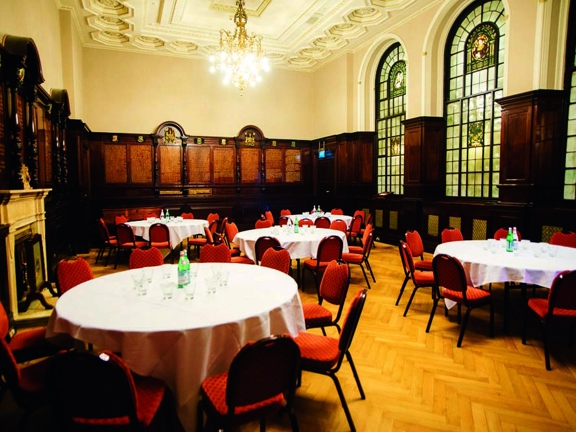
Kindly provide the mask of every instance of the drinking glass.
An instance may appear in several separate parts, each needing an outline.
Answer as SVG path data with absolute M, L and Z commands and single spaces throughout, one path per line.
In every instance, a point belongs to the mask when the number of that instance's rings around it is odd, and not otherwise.
M 196 288 L 196 279 L 191 279 L 189 284 L 184 285 L 184 289 L 185 297 L 186 300 L 190 300 L 194 299 Z
M 220 276 L 218 280 L 220 288 L 221 287 L 226 287 L 228 283 L 229 274 L 229 270 L 224 268 L 223 268 L 220 273 Z
M 172 275 L 172 266 L 169 264 L 164 264 L 163 266 L 162 264 L 162 269 L 163 279 L 171 279 Z
M 131 270 L 131 275 L 133 282 L 134 289 L 138 290 L 143 286 L 144 278 L 144 274 L 142 270 L 142 269 Z
M 524 239 L 520 241 L 520 248 L 524 250 L 528 250 L 530 248 L 530 244 L 531 244 L 530 240 Z
M 218 284 L 218 280 L 213 276 L 207 276 L 205 277 L 205 281 L 207 288 L 207 290 L 208 294 L 212 294 L 216 293 L 217 288 Z
M 160 284 L 163 297 L 163 299 L 171 299 L 173 294 L 174 287 L 174 283 L 170 280 L 168 279 L 164 279 Z
M 555 245 L 549 245 L 548 248 L 548 252 L 550 257 L 555 257 L 557 253 L 558 249 L 559 248 Z
M 154 267 L 144 267 L 143 270 L 144 276 L 146 283 L 151 284 L 152 282 L 154 271 Z
M 199 267 L 198 263 L 191 263 L 190 266 L 190 276 L 191 280 L 196 278 L 198 274 L 198 271 Z

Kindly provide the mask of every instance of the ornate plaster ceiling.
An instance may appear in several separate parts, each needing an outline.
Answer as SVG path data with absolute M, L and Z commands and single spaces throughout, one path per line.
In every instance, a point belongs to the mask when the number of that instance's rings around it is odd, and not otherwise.
M 248 17 L 246 28 L 250 34 L 256 33 L 263 36 L 263 48 L 272 65 L 301 70 L 313 70 L 343 51 L 351 51 L 385 31 L 402 17 L 408 7 L 428 0 L 245 0 L 245 7 Z M 87 47 L 143 52 L 154 54 L 196 58 L 206 58 L 219 47 L 219 29 L 234 30 L 232 18 L 236 9 L 235 0 L 58 0 L 61 8 L 70 9 L 79 28 L 83 45 Z

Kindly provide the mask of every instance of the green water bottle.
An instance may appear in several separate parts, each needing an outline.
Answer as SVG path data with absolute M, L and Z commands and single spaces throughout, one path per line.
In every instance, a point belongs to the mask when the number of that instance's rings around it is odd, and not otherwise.
M 177 282 L 177 287 L 180 289 L 184 288 L 184 286 L 190 283 L 190 263 L 187 257 L 187 252 L 184 250 L 180 252 L 180 256 L 178 264 L 178 268 L 177 275 L 178 273 Z
M 512 228 L 509 228 L 508 233 L 506 237 L 506 251 L 509 252 L 513 252 L 514 250 L 514 239 L 513 235 Z
M 299 233 L 299 226 L 298 217 L 295 218 L 294 229 L 294 233 Z

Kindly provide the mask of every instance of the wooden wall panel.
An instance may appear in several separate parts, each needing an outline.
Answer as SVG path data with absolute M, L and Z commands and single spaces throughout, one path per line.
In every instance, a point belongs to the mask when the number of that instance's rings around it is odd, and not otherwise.
M 108 145 L 104 147 L 105 183 L 127 183 L 128 179 L 127 168 L 127 153 L 125 145 Z
M 214 168 L 214 184 L 235 184 L 236 151 L 235 148 L 231 146 L 219 146 L 213 148 Z
M 153 175 L 153 149 L 151 145 L 133 145 L 129 147 L 130 173 L 130 183 L 137 183 L 146 184 L 152 187 Z
M 284 165 L 283 150 L 276 148 L 269 148 L 265 150 L 265 179 L 266 183 L 280 183 L 285 178 L 284 173 Z M 287 176 L 285 181 L 288 181 Z M 299 159 L 299 153 L 298 156 Z M 299 169 L 299 163 L 298 166 Z
M 211 160 L 210 153 L 211 155 L 210 147 L 204 146 L 189 145 L 186 150 L 187 157 L 188 177 L 188 183 L 194 183 L 205 184 L 211 182 Z M 215 175 L 216 173 L 216 163 L 215 165 Z
M 298 182 L 302 181 L 302 151 L 300 150 L 287 149 L 285 153 L 285 167 L 286 171 L 285 180 L 287 183 L 291 183 Z
M 260 163 L 260 148 L 240 148 L 240 183 L 256 183 L 259 181 Z
M 181 182 L 182 163 L 181 158 L 181 147 L 177 145 L 158 145 L 159 159 L 159 170 L 160 176 L 159 183 L 162 185 L 167 185 L 180 184 Z

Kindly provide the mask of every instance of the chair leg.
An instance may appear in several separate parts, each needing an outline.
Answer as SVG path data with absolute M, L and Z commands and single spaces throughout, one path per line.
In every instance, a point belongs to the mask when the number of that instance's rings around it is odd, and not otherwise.
M 289 415 L 292 431 L 293 432 L 299 432 L 299 427 L 297 419 L 295 413 L 293 409 L 290 409 L 288 413 Z
M 492 301 L 489 303 L 490 309 L 490 337 L 493 338 L 494 338 L 494 305 Z
M 409 278 L 408 274 L 405 278 L 400 290 L 399 295 L 397 299 L 395 304 L 396 306 L 398 305 L 401 298 L 403 294 L 405 288 L 409 279 Z
M 202 401 L 199 401 L 197 405 L 197 412 L 196 431 L 198 432 L 202 432 L 204 429 L 204 423 L 203 418 L 204 412 L 202 405 Z
M 503 323 L 503 330 L 505 334 L 507 333 L 508 329 L 508 314 L 509 292 L 510 286 L 509 282 L 505 282 L 504 287 L 504 302 Z
M 266 421 L 265 417 L 261 417 L 260 420 L 260 432 L 265 432 L 266 430 Z
M 430 328 L 432 323 L 439 300 L 440 299 L 435 297 L 433 300 L 433 304 L 429 319 L 426 329 L 426 333 L 429 333 Z
M 415 287 L 406 306 L 403 316 L 405 317 L 406 316 L 412 302 L 417 290 L 418 290 L 419 287 Z
M 545 361 L 546 368 L 549 372 L 551 369 L 548 339 L 548 327 L 545 321 L 542 322 L 543 334 L 543 343 L 544 347 Z
M 371 288 L 367 274 L 362 264 L 360 264 L 360 268 L 361 268 L 366 282 L 368 287 L 368 289 L 372 289 Z
M 350 365 L 352 371 L 361 396 L 361 399 L 365 400 L 366 398 L 363 388 L 361 384 L 359 376 L 356 369 L 350 352 L 348 350 L 346 353 L 346 357 Z
M 366 260 L 366 265 L 368 269 L 369 270 L 372 277 L 374 283 L 376 283 L 376 280 L 370 264 L 368 260 Z
M 459 338 L 457 343 L 457 347 L 460 348 L 462 343 L 463 338 L 467 325 L 470 314 L 472 308 L 468 307 L 464 316 L 464 320 L 462 324 L 460 333 Z
M 328 374 L 332 379 L 336 388 L 343 408 L 348 422 L 350 427 L 351 432 L 357 432 L 350 412 L 342 390 L 341 386 L 337 377 L 333 372 Z

